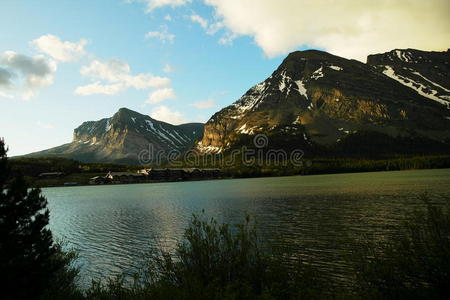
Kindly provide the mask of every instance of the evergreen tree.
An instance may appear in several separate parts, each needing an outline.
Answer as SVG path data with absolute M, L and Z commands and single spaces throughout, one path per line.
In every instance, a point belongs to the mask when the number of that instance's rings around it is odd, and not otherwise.
M 74 279 L 77 272 L 69 266 L 73 258 L 72 254 L 64 254 L 58 245 L 54 243 L 51 232 L 47 227 L 49 220 L 49 212 L 46 199 L 38 188 L 30 189 L 21 174 L 10 179 L 10 170 L 7 159 L 7 150 L 2 139 L 0 139 L 0 265 L 2 299 L 14 299 L 59 298 L 57 294 L 74 290 Z

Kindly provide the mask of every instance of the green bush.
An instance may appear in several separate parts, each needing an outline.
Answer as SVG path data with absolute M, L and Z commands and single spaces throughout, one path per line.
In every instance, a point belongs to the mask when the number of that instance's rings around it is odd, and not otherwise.
M 108 282 L 105 286 L 96 281 L 87 292 L 87 298 L 92 299 L 131 299 L 135 298 L 144 299 L 319 299 L 326 298 L 327 289 L 323 289 L 324 283 L 319 280 L 318 273 L 300 261 L 294 266 L 284 259 L 283 253 L 275 254 L 262 249 L 254 228 L 247 217 L 245 224 L 230 226 L 226 224 L 218 225 L 215 220 L 206 221 L 194 216 L 184 235 L 184 241 L 180 243 L 174 253 L 165 252 L 161 250 L 149 255 L 148 266 L 140 275 L 135 278 L 134 284 L 126 285 L 123 278 Z

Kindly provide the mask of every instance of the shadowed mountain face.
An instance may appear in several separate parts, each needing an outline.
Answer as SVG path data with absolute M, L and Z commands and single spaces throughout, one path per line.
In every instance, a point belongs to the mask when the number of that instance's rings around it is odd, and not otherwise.
M 110 118 L 102 119 L 98 121 L 87 121 L 74 130 L 73 141 L 67 144 L 46 150 L 29 154 L 28 156 L 55 156 L 76 159 L 85 162 L 107 162 L 139 164 L 138 156 L 141 151 L 146 150 L 152 147 L 155 154 L 159 152 L 163 154 L 161 157 L 163 160 L 170 151 L 182 152 L 190 149 L 197 140 L 201 138 L 203 131 L 203 124 L 199 123 L 192 123 L 175 126 L 164 122 L 155 120 L 146 115 L 141 114 L 125 108 L 122 108 Z M 146 159 L 150 158 L 146 155 Z
M 331 146 L 360 132 L 373 132 L 393 137 L 407 138 L 422 137 L 440 142 L 450 137 L 450 112 L 448 108 L 449 72 L 448 62 L 449 52 L 429 52 L 401 50 L 399 56 L 395 51 L 369 57 L 369 65 L 355 60 L 350 60 L 319 51 L 309 50 L 291 53 L 270 77 L 253 87 L 236 102 L 213 115 L 205 125 L 203 139 L 196 145 L 196 149 L 202 153 L 217 153 L 225 151 L 259 133 L 267 134 L 270 138 L 269 147 L 274 148 L 279 147 L 284 148 L 294 145 L 307 148 L 310 144 Z M 406 78 L 413 78 L 418 84 L 429 88 L 417 88 L 414 83 L 406 84 Z M 401 82 L 391 75 L 395 73 L 403 75 Z M 285 144 L 271 144 L 270 141 L 285 141 Z M 405 61 L 405 55 L 409 61 L 421 61 L 413 64 Z

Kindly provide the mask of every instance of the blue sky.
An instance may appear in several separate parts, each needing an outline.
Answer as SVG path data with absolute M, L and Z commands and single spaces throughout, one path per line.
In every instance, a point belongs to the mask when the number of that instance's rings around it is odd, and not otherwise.
M 95 0 L 28 0 L 1 0 L 0 5 L 0 135 L 4 137 L 10 148 L 10 155 L 23 154 L 70 142 L 73 130 L 84 121 L 110 117 L 121 107 L 126 107 L 162 120 L 174 123 L 198 121 L 205 123 L 213 113 L 235 101 L 253 85 L 267 78 L 281 62 L 288 52 L 299 49 L 314 48 L 324 49 L 337 54 L 362 60 L 367 54 L 405 47 L 439 50 L 446 48 L 449 40 L 448 1 L 432 0 L 434 7 L 425 7 L 416 0 L 403 0 L 412 4 L 406 8 L 387 0 L 384 12 L 374 8 L 370 1 L 343 0 L 342 5 L 331 8 L 326 0 L 311 1 L 276 0 Z M 414 32 L 399 39 L 396 29 L 390 29 L 380 17 L 387 14 L 390 20 L 398 10 L 397 28 L 407 27 Z M 425 11 L 439 19 L 422 22 L 415 30 L 410 21 L 411 15 Z M 339 18 L 331 17 L 342 12 Z

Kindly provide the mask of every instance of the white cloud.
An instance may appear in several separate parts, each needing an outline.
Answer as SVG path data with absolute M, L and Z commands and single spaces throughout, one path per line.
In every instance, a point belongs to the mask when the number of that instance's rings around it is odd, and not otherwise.
M 153 109 L 151 115 L 150 115 L 152 118 L 172 124 L 176 125 L 184 123 L 187 123 L 188 121 L 185 116 L 181 113 L 177 111 L 173 111 L 169 108 L 166 106 L 161 105 Z
M 191 0 L 140 0 L 147 3 L 147 12 L 150 12 L 157 8 L 168 6 L 175 7 L 184 5 L 191 2 Z
M 208 35 L 213 35 L 215 34 L 224 27 L 224 25 L 222 21 L 215 22 L 210 24 L 208 20 L 196 14 L 194 14 L 189 16 L 189 19 L 194 22 L 199 24 L 205 31 Z
M 238 34 L 230 32 L 227 32 L 223 34 L 223 36 L 218 40 L 219 44 L 224 45 L 232 45 L 234 39 L 238 37 Z
M 173 43 L 174 39 L 175 39 L 175 35 L 171 33 L 169 33 L 167 25 L 164 24 L 160 26 L 161 31 L 154 31 L 148 32 L 145 36 L 145 38 L 154 38 L 158 39 L 164 44 L 168 42 L 169 43 Z
M 103 94 L 112 95 L 131 87 L 140 90 L 144 90 L 152 88 L 162 88 L 170 85 L 170 79 L 166 77 L 155 76 L 151 74 L 145 73 L 134 75 L 131 74 L 131 68 L 127 63 L 117 60 L 99 61 L 101 60 L 93 60 L 89 66 L 82 67 L 80 73 L 85 76 L 98 82 L 85 86 L 77 88 L 74 92 L 80 95 L 86 95 L 99 93 Z M 105 81 L 110 84 L 103 84 L 97 81 L 100 80 Z
M 342 0 L 338 1 L 324 0 L 307 1 L 295 0 L 203 0 L 206 4 L 211 5 L 215 10 L 215 15 L 222 20 L 225 26 L 236 35 L 247 35 L 253 37 L 257 45 L 261 47 L 266 55 L 270 57 L 283 54 L 305 45 L 317 48 L 323 48 L 335 54 L 362 60 L 370 53 L 382 52 L 397 48 L 417 48 L 425 50 L 445 50 L 449 47 L 450 35 L 450 19 L 448 15 L 450 4 L 449 0 L 405 0 L 401 1 L 385 0 Z M 221 41 L 225 44 L 231 40 L 225 36 Z
M 200 24 L 201 27 L 205 29 L 208 27 L 208 21 L 200 16 L 196 14 L 194 14 L 190 16 L 190 20 L 199 24 Z
M 164 20 L 169 21 L 169 22 L 173 20 L 171 16 L 172 15 L 167 14 L 164 18 Z
M 141 90 L 152 88 L 157 88 L 166 86 L 170 85 L 170 79 L 166 77 L 155 76 L 148 74 L 141 74 L 133 76 L 131 75 L 124 76 L 123 80 L 127 86 L 132 87 L 136 89 Z
M 59 61 L 66 62 L 73 61 L 82 56 L 86 54 L 84 48 L 87 43 L 87 40 L 83 39 L 75 43 L 67 41 L 61 41 L 61 39 L 54 35 L 48 34 L 40 37 L 30 42 L 35 47 L 41 52 L 46 54 L 55 59 Z
M 14 97 L 14 95 L 9 94 L 5 92 L 0 91 L 0 98 L 2 98 L 13 99 Z
M 80 73 L 85 76 L 96 79 L 100 79 L 105 80 L 110 82 L 114 82 L 123 81 L 123 77 L 127 75 L 131 72 L 130 66 L 126 63 L 115 59 L 105 61 L 95 60 L 91 61 L 90 66 L 85 66 L 81 68 Z
M 52 124 L 48 123 L 44 123 L 40 121 L 38 121 L 37 120 L 36 125 L 44 129 L 52 129 L 55 127 Z
M 0 69 L 2 71 L 0 75 L 1 87 L 14 90 L 21 94 L 22 99 L 29 99 L 35 95 L 39 89 L 51 85 L 53 82 L 53 75 L 57 69 L 56 63 L 52 60 L 48 59 L 41 55 L 33 56 L 29 56 L 17 53 L 13 51 L 5 51 L 0 56 L 0 65 L 4 65 Z
M 174 71 L 173 67 L 169 64 L 165 64 L 164 69 L 163 67 L 163 72 L 166 73 L 172 73 Z
M 120 83 L 107 85 L 104 85 L 99 82 L 94 82 L 94 83 L 83 86 L 78 87 L 74 92 L 74 93 L 79 95 L 86 96 L 96 94 L 114 95 L 119 93 L 125 89 L 126 88 L 124 84 Z
M 201 109 L 205 109 L 212 108 L 218 105 L 214 99 L 208 99 L 203 101 L 198 101 L 192 104 L 191 105 L 197 108 Z
M 206 32 L 210 35 L 213 35 L 223 28 L 224 26 L 223 22 L 218 22 L 210 24 Z
M 165 100 L 176 99 L 176 95 L 173 89 L 171 88 L 161 88 L 163 89 L 158 89 L 155 91 L 149 94 L 149 96 L 146 102 L 152 104 L 153 104 L 165 101 Z
M 14 76 L 14 74 L 5 68 L 0 67 L 0 87 L 10 87 L 12 84 L 12 80 Z

